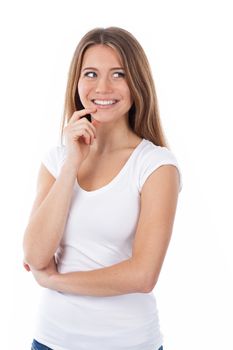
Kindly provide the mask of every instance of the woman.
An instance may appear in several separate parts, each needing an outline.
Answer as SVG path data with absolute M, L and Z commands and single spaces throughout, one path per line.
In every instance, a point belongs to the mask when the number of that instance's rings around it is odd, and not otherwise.
M 38 190 L 24 238 L 25 267 L 32 272 L 37 282 L 44 287 L 32 349 L 77 350 L 161 350 L 163 339 L 160 330 L 155 297 L 153 293 L 165 256 L 171 236 L 177 203 L 178 194 L 181 189 L 181 175 L 175 157 L 166 144 L 160 121 L 154 84 L 148 62 L 142 47 L 130 33 L 119 27 L 91 29 L 81 40 L 75 51 L 68 77 L 61 140 L 65 139 L 65 143 L 50 149 L 43 159 L 38 177 Z

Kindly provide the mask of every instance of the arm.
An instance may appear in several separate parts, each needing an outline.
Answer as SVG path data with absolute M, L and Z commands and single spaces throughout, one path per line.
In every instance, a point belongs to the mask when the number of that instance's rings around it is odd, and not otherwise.
M 141 270 L 135 266 L 133 259 L 128 259 L 126 260 L 108 267 L 89 271 L 82 271 L 66 273 L 58 273 L 56 269 L 51 270 L 51 263 L 46 269 L 38 270 L 31 269 L 34 276 L 38 283 L 43 287 L 56 290 L 65 293 L 70 293 L 82 295 L 97 296 L 111 296 L 132 293 L 146 292 L 143 283 L 143 276 L 140 272 Z
M 97 108 L 91 108 L 74 112 L 69 120 L 68 124 L 64 129 L 65 141 L 67 149 L 67 156 L 57 179 L 52 176 L 42 164 L 38 178 L 38 192 L 33 207 L 29 222 L 25 232 L 23 245 L 25 254 L 25 263 L 36 269 L 44 269 L 49 263 L 58 247 L 61 240 L 67 219 L 68 214 L 73 193 L 73 189 L 76 179 L 78 170 L 81 164 L 86 158 L 90 150 L 90 146 L 96 136 L 96 129 L 94 125 L 87 120 L 87 118 L 83 118 L 86 114 L 95 112 Z
M 65 162 L 62 168 L 59 176 L 56 180 L 47 170 L 45 166 L 42 163 L 38 177 L 37 194 L 24 236 L 23 244 L 25 260 L 23 261 L 35 269 L 42 269 L 48 265 L 56 250 L 62 237 L 63 232 L 66 222 L 73 191 L 74 182 L 76 181 L 77 171 L 77 167 Z
M 140 263 L 145 275 L 145 281 L 148 291 L 152 291 L 157 282 L 168 247 L 171 238 L 177 205 L 180 181 L 179 173 L 176 167 L 172 165 L 162 165 L 148 177 L 143 187 L 141 197 L 141 211 L 136 234 L 133 247 L 133 256 Z
M 61 292 L 95 296 L 110 296 L 137 292 L 146 293 L 152 291 L 157 281 L 168 246 L 170 240 L 175 214 L 177 202 L 179 186 L 179 176 L 175 166 L 166 165 L 153 172 L 144 184 L 141 195 L 141 210 L 133 247 L 132 258 L 126 260 L 112 266 L 91 271 L 66 273 L 62 274 L 57 273 L 47 274 L 45 270 L 41 275 L 37 275 L 38 281 L 44 287 L 57 290 Z

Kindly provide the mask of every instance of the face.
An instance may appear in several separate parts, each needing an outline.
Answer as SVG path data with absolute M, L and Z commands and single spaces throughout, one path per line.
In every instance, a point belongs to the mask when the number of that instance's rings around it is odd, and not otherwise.
M 112 121 L 122 117 L 127 117 L 129 110 L 133 103 L 131 95 L 125 76 L 125 72 L 120 58 L 117 52 L 112 48 L 105 45 L 94 45 L 86 50 L 83 59 L 80 76 L 78 83 L 78 92 L 82 103 L 85 108 L 95 107 L 98 110 L 93 115 L 95 119 L 104 122 Z

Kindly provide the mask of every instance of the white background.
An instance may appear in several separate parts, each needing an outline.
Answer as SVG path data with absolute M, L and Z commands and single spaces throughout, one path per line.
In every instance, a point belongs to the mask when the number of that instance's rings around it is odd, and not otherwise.
M 233 114 L 232 100 L 233 70 L 232 34 L 233 30 L 231 1 L 181 1 L 110 1 L 28 0 L 16 1 L 9 0 L 0 2 L 0 78 L 1 114 L 0 144 L 1 158 L 1 265 L 1 300 L 0 310 L 1 326 L 1 350 L 29 350 L 33 334 L 33 325 L 40 289 L 30 274 L 22 268 L 22 238 L 35 193 L 37 174 L 43 152 L 58 142 L 59 130 L 63 107 L 67 74 L 72 54 L 78 42 L 86 31 L 98 26 L 120 26 L 132 32 L 144 47 L 151 64 L 157 90 L 162 121 L 171 148 L 179 161 L 183 176 L 183 188 L 180 196 L 172 238 L 158 283 L 154 290 L 158 303 L 165 350 L 233 349 L 232 331 L 233 317 L 232 200 L 232 120 Z

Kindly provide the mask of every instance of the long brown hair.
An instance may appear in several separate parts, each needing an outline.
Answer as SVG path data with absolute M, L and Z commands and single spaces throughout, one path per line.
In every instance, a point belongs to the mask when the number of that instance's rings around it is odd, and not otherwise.
M 129 125 L 135 134 L 152 142 L 156 145 L 168 147 L 162 127 L 160 119 L 157 97 L 153 79 L 149 63 L 144 51 L 140 44 L 133 35 L 124 29 L 117 27 L 110 27 L 106 28 L 96 28 L 86 33 L 80 41 L 74 53 L 69 70 L 65 99 L 64 110 L 61 126 L 61 143 L 62 141 L 64 127 L 71 117 L 74 112 L 84 108 L 80 100 L 77 87 L 80 74 L 83 57 L 85 52 L 90 46 L 100 44 L 109 46 L 115 49 L 120 54 L 125 72 L 128 85 L 132 95 L 133 103 L 131 108 L 128 113 L 128 117 Z

